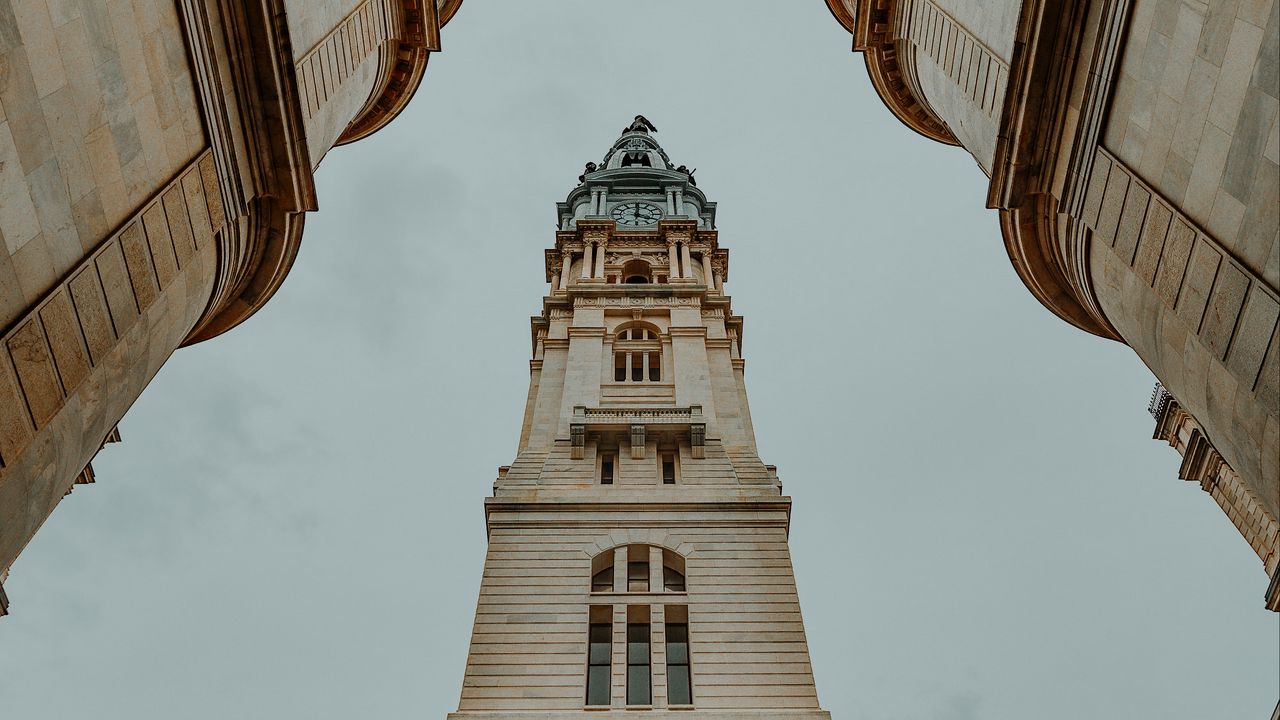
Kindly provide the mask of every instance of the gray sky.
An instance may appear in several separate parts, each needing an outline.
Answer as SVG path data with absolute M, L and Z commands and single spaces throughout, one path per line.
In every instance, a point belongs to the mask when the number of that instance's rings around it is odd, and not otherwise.
M 456 707 L 484 554 L 482 503 L 499 466 L 513 460 L 528 379 L 529 316 L 540 309 L 542 250 L 553 243 L 554 211 L 588 160 L 598 160 L 634 113 L 647 114 L 674 163 L 698 167 L 699 186 L 717 202 L 721 242 L 731 250 L 730 292 L 746 323 L 747 382 L 762 458 L 776 465 L 793 500 L 792 548 L 821 702 L 840 720 L 1186 719 L 1267 717 L 1278 692 L 1277 616 L 1261 608 L 1266 579 L 1259 561 L 1205 492 L 1176 478 L 1178 453 L 1155 440 L 1145 406 L 1153 378 L 1129 349 L 1079 332 L 1046 312 L 1020 284 L 1003 250 L 995 213 L 983 209 L 985 178 L 967 153 L 921 139 L 896 121 L 873 94 L 861 58 L 820 1 L 646 2 L 466 0 L 411 107 L 386 130 L 326 158 L 319 174 L 320 213 L 309 217 L 300 257 L 284 287 L 264 310 L 231 334 L 175 354 L 120 425 L 124 440 L 95 460 L 99 484 L 74 491 L 11 569 L 12 616 L 0 620 L 0 691 L 6 719 L 439 718 Z

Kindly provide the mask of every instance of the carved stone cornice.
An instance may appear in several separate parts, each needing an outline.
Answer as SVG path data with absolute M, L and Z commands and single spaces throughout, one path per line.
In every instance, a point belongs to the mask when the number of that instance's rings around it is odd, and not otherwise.
M 1025 5 L 1016 32 L 1013 57 L 988 194 L 988 206 L 999 209 L 1005 246 L 1016 272 L 1033 295 L 1060 318 L 1087 332 L 1113 340 L 1122 340 L 1101 310 L 1093 288 L 1088 259 L 1092 234 L 1080 220 L 1084 193 L 1117 65 L 1128 5 L 1127 0 L 1108 0 L 1102 10 L 1102 23 L 1087 23 L 1088 4 L 1069 0 L 1037 0 Z M 1093 55 L 1079 58 L 1085 32 L 1096 32 Z M 1082 109 L 1069 142 L 1061 142 L 1071 130 L 1069 112 L 1072 104 Z M 1075 82 L 1078 73 L 1086 73 L 1087 82 Z M 1077 86 L 1082 96 L 1073 100 L 1072 93 Z M 1055 188 L 1055 178 L 1064 178 Z
M 1120 336 L 1103 314 L 1094 294 L 1087 266 L 1089 233 L 1080 221 L 1056 212 L 1056 199 L 1047 195 L 1035 195 L 1024 205 L 998 211 L 1003 241 L 1010 260 L 1020 279 L 1037 300 L 1058 317 L 1080 329 L 1103 338 L 1121 340 Z
M 900 62 L 898 48 L 889 26 L 892 20 L 891 0 L 857 0 L 851 31 L 854 37 L 853 50 L 862 52 L 871 82 L 881 100 L 896 117 L 911 129 L 928 138 L 949 145 L 959 145 L 959 142 L 943 120 L 932 110 L 909 76 L 904 75 L 904 68 Z M 828 0 L 828 6 L 840 21 L 845 24 L 842 14 L 847 15 L 848 11 L 837 12 L 833 4 L 841 0 Z
M 848 31 L 852 33 L 854 31 L 856 22 L 855 14 L 856 10 L 855 4 L 856 0 L 826 0 L 827 7 L 832 13 L 836 20 Z
M 1183 480 L 1195 482 L 1212 497 L 1261 559 L 1265 570 L 1272 579 L 1264 599 L 1268 610 L 1280 611 L 1280 599 L 1277 595 L 1276 578 L 1280 572 L 1280 523 L 1265 507 L 1236 471 L 1227 463 L 1215 447 L 1197 419 L 1188 412 L 1158 383 L 1149 409 L 1156 420 L 1154 439 L 1166 441 L 1183 456 L 1178 475 Z
M 181 6 L 202 110 L 213 153 L 213 176 L 205 181 L 221 190 L 212 200 L 225 216 L 226 226 L 218 238 L 218 274 L 207 310 L 183 344 L 191 344 L 223 333 L 255 313 L 278 289 L 296 256 L 302 231 L 302 214 L 316 208 L 315 191 L 303 125 L 302 107 L 293 66 L 283 0 L 254 0 L 250 2 L 184 0 Z
M 440 30 L 444 22 L 434 0 L 400 0 L 395 20 L 399 29 L 395 39 L 380 51 L 377 78 L 369 100 L 336 141 L 337 146 L 357 141 L 372 134 L 388 124 L 405 108 L 421 84 L 430 53 L 440 49 Z M 456 0 L 449 9 L 450 18 L 462 0 Z
M 596 243 L 602 245 L 608 244 L 616 230 L 616 222 L 611 219 L 599 219 L 595 220 L 578 220 L 574 239 L 584 244 Z

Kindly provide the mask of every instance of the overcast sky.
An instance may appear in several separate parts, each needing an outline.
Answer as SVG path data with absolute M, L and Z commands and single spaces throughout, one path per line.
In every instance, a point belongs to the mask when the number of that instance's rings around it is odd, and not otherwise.
M 1128 348 L 1078 332 L 1043 309 L 1019 282 L 1003 250 L 995 213 L 984 209 L 985 177 L 967 153 L 919 138 L 891 116 L 872 91 L 861 58 L 820 1 L 627 2 L 466 0 L 409 109 L 384 131 L 326 157 L 318 175 L 320 211 L 308 218 L 301 255 L 277 297 L 238 330 L 174 355 L 119 426 L 124 440 L 95 459 L 99 481 L 64 500 L 11 570 L 11 616 L 0 620 L 0 715 L 17 719 L 157 720 L 439 718 L 456 707 L 485 551 L 482 499 L 515 451 L 528 382 L 529 316 L 541 310 L 543 249 L 554 243 L 554 208 L 637 112 L 649 116 L 673 162 L 696 167 L 732 257 L 729 290 L 744 321 L 747 382 L 761 454 L 794 498 L 791 544 L 821 703 L 839 720 L 1191 720 L 1267 718 L 1277 698 L 1277 615 L 1262 609 L 1267 580 L 1258 559 L 1205 492 L 1177 478 L 1178 453 L 1155 440 L 1145 407 L 1154 378 Z

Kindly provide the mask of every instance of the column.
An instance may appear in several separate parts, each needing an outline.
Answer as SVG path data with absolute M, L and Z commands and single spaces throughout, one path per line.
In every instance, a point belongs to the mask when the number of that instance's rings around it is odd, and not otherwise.
M 676 215 L 685 215 L 684 205 L 683 189 L 678 189 L 675 191 L 676 209 Z
M 561 286 L 557 289 L 562 290 L 567 290 L 569 284 L 571 265 L 573 253 L 567 250 L 562 250 L 562 269 L 560 274 L 561 280 Z
M 677 248 L 675 242 L 668 240 L 669 258 L 668 282 L 679 277 L 679 265 L 677 253 Z
M 590 210 L 590 215 L 597 215 L 601 213 L 600 194 L 600 188 L 593 188 L 592 191 Z
M 604 242 L 597 244 L 595 252 L 595 270 L 594 277 L 603 280 L 605 277 L 605 246 Z
M 713 271 L 714 275 L 714 279 L 715 289 L 718 292 L 723 293 L 723 279 L 718 271 Z
M 711 251 L 709 247 L 703 249 L 701 253 L 701 261 L 704 274 L 704 283 L 709 288 L 713 287 L 714 283 L 713 276 L 713 272 L 711 262 Z
M 552 275 L 551 282 L 551 291 L 553 292 L 559 289 L 561 281 L 561 275 L 558 271 Z
M 640 352 L 642 364 L 642 369 L 641 382 L 648 382 L 649 374 L 649 351 Z
M 627 576 L 628 566 L 628 547 L 624 545 L 614 549 L 614 592 L 626 592 L 628 579 Z
M 693 279 L 694 277 L 690 248 L 688 242 L 681 242 L 681 277 L 687 279 Z
M 673 216 L 676 214 L 675 197 L 675 189 L 668 188 L 666 192 L 667 216 Z
M 592 257 L 593 243 L 584 243 L 583 261 L 582 265 L 581 280 L 587 280 L 591 278 L 593 263 Z
M 650 554 L 649 558 L 650 572 L 650 590 L 653 592 L 662 592 L 665 590 L 663 582 L 664 581 L 663 566 L 663 552 L 662 548 L 654 546 L 649 546 Z

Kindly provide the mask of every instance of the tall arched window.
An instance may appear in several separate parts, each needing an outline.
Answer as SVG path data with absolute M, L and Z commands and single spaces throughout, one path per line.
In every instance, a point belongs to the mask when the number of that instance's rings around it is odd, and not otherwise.
M 666 669 L 660 677 L 665 678 L 667 703 L 672 707 L 693 705 L 693 679 L 691 671 L 688 605 L 657 601 L 653 593 L 686 593 L 685 557 L 669 549 L 637 544 L 620 546 L 601 552 L 591 560 L 590 595 L 611 594 L 593 601 L 589 614 L 587 671 L 585 694 L 587 707 L 607 707 L 612 701 L 613 653 L 611 643 L 616 636 L 626 642 L 625 667 L 617 669 L 625 678 L 625 704 L 630 707 L 651 706 L 655 682 L 652 666 L 655 660 L 654 643 L 661 643 Z M 618 603 L 626 604 L 625 617 L 614 612 Z
M 614 341 L 614 382 L 660 382 L 662 377 L 661 362 L 661 341 L 657 330 L 650 325 L 633 325 L 622 328 L 616 335 Z

